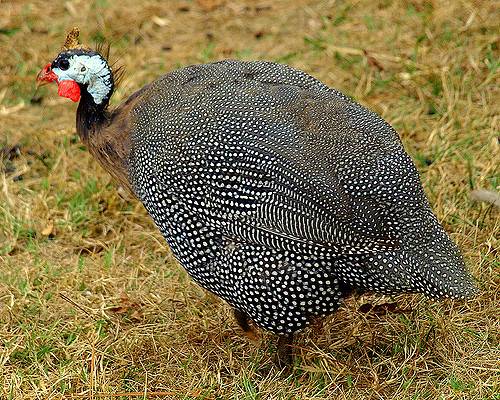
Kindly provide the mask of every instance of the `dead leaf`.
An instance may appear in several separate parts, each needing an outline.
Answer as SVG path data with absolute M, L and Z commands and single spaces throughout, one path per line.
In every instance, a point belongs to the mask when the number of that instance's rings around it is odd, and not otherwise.
M 156 15 L 151 18 L 152 22 L 161 27 L 167 26 L 170 22 L 170 20 L 166 18 L 162 18 Z
M 225 0 L 197 0 L 198 5 L 205 11 L 209 12 L 221 6 L 225 3 Z
M 120 304 L 116 306 L 109 308 L 109 311 L 119 315 L 124 315 L 130 320 L 137 322 L 142 320 L 143 316 L 142 307 L 143 305 L 139 303 L 131 301 L 126 293 L 121 293 L 120 298 Z
M 367 50 L 363 49 L 363 52 L 365 56 L 367 59 L 369 65 L 373 67 L 376 67 L 379 71 L 383 71 L 384 69 L 384 68 L 378 60 L 373 56 L 369 54 Z
M 54 234 L 54 224 L 52 220 L 48 220 L 47 223 L 47 225 L 42 229 L 41 234 L 44 236 L 53 236 Z
M 484 189 L 475 189 L 477 190 L 473 190 L 470 194 L 471 199 L 480 202 L 485 202 L 493 205 L 500 208 L 500 194 L 495 191 Z

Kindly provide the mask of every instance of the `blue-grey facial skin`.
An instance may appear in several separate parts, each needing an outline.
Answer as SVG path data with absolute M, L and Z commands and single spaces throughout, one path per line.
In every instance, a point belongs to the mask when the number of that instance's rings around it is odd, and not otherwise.
M 61 52 L 52 64 L 52 70 L 57 76 L 59 81 L 72 80 L 86 87 L 87 92 L 91 95 L 97 105 L 108 99 L 113 87 L 113 83 L 112 72 L 106 61 L 100 54 L 95 52 L 74 51 L 69 51 Z

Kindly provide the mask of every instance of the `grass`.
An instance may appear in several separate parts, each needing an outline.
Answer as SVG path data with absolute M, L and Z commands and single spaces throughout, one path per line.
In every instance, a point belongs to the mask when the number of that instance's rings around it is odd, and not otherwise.
M 227 1 L 223 0 L 119 2 L 102 1 L 80 2 L 4 2 L 0 8 L 0 145 L 3 149 L 0 180 L 0 397 L 4 399 L 333 399 L 499 399 L 499 266 L 498 257 L 500 222 L 498 211 L 488 204 L 471 202 L 469 192 L 476 188 L 499 190 L 498 49 L 498 7 L 491 1 L 313 1 Z M 112 42 L 115 54 L 128 71 L 113 100 L 116 105 L 136 89 L 161 74 L 179 66 L 225 58 L 266 59 L 283 61 L 309 72 L 378 112 L 397 129 L 421 173 L 423 184 L 436 213 L 461 249 L 482 293 L 469 302 L 435 302 L 419 296 L 366 296 L 349 299 L 339 312 L 325 320 L 323 329 L 309 328 L 298 339 L 295 364 L 290 374 L 277 370 L 272 361 L 274 338 L 263 333 L 260 341 L 252 342 L 243 337 L 225 304 L 194 284 L 174 259 L 140 204 L 120 196 L 108 175 L 99 168 L 75 137 L 74 123 L 75 105 L 57 97 L 55 87 L 44 87 L 34 96 L 34 76 L 58 51 L 66 30 L 75 24 L 81 27 L 84 39 Z

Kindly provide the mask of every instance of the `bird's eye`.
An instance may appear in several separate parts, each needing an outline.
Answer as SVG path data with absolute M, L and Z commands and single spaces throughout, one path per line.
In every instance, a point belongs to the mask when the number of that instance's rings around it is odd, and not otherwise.
M 69 61 L 67 59 L 63 59 L 59 61 L 59 68 L 64 71 L 68 69 L 69 67 Z

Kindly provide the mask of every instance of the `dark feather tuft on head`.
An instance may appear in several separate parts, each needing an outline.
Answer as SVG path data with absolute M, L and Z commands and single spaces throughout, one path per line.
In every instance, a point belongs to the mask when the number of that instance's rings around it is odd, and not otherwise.
M 110 63 L 111 46 L 110 42 L 103 41 L 95 44 L 95 48 L 97 53 L 98 53 L 105 59 L 112 71 L 113 75 L 114 85 L 114 90 L 118 87 L 120 83 L 123 78 L 125 70 L 123 65 L 119 65 L 119 58 Z

